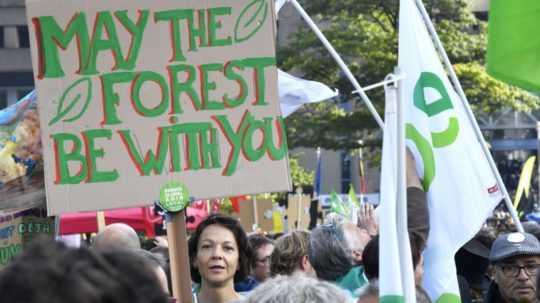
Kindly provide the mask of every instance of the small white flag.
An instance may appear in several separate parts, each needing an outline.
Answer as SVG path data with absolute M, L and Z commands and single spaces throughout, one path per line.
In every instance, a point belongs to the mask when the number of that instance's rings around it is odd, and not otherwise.
M 278 69 L 278 86 L 282 115 L 284 117 L 286 117 L 294 112 L 304 104 L 309 103 L 314 103 L 330 99 L 338 95 L 338 91 L 332 91 L 329 87 L 324 84 L 319 82 L 306 80 L 299 78 L 293 76 Z

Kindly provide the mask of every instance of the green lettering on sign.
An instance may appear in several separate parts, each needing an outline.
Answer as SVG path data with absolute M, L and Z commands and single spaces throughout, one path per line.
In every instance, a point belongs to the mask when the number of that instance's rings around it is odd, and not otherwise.
M 78 184 L 87 177 L 87 162 L 85 156 L 81 154 L 82 144 L 81 140 L 75 135 L 67 133 L 59 133 L 51 136 L 53 140 L 53 147 L 55 159 L 56 175 L 55 184 Z M 80 170 L 76 175 L 71 175 L 69 167 L 69 162 L 80 162 Z M 66 152 L 65 147 L 66 143 L 72 143 L 72 148 L 70 152 Z
M 74 15 L 63 30 L 52 16 L 43 16 L 32 19 L 36 34 L 38 54 L 38 78 L 59 78 L 65 75 L 61 65 L 58 50 L 59 47 L 65 50 L 75 37 L 77 41 L 77 49 L 79 53 L 79 72 L 82 69 L 85 59 L 88 58 L 89 44 L 89 35 L 86 23 L 86 16 L 83 11 Z

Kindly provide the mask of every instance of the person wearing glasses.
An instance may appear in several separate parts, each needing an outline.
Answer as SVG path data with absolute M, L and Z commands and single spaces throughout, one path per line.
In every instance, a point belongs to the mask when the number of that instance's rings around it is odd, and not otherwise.
M 235 284 L 235 290 L 240 293 L 245 293 L 254 289 L 255 287 L 269 278 L 270 274 L 270 258 L 274 249 L 274 245 L 273 241 L 264 235 L 260 234 L 253 234 L 248 237 L 248 241 L 251 249 L 253 257 L 251 267 L 251 274 L 247 278 L 240 282 Z
M 493 281 L 486 295 L 485 303 L 529 303 L 536 302 L 536 283 L 537 271 L 540 266 L 540 243 L 533 234 L 526 233 L 515 233 L 500 234 L 495 241 L 491 249 L 489 258 L 494 268 Z

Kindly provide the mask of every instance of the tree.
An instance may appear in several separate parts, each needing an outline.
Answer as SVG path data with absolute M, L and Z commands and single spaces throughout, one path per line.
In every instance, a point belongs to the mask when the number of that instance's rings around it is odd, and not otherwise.
M 342 97 L 336 101 L 305 106 L 286 120 L 288 131 L 289 147 L 322 147 L 328 149 L 350 149 L 358 147 L 358 140 L 362 139 L 368 145 L 379 139 L 378 127 L 358 96 L 352 94 L 353 88 L 329 54 L 315 36 L 307 27 L 303 26 L 289 39 L 290 43 L 278 51 L 278 62 L 282 69 L 301 71 L 305 78 L 316 80 L 339 89 Z M 351 70 L 363 86 L 381 81 L 397 65 L 397 54 L 398 0 L 304 0 L 300 1 L 317 24 L 323 25 L 323 32 L 348 64 Z M 479 113 L 492 113 L 503 106 L 522 111 L 529 111 L 538 107 L 540 103 L 538 98 L 520 89 L 507 85 L 488 76 L 484 68 L 484 60 L 487 37 L 487 23 L 475 18 L 468 8 L 466 0 L 423 0 L 432 19 L 443 44 L 474 110 Z M 367 93 L 381 115 L 384 108 L 384 93 L 381 88 Z

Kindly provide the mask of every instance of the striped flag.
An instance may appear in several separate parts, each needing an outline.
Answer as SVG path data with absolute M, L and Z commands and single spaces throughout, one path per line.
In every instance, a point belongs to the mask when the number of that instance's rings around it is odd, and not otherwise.
M 482 149 L 483 142 L 475 135 L 476 121 L 469 119 L 467 105 L 454 90 L 443 67 L 419 10 L 420 1 L 415 4 L 413 0 L 400 0 L 399 49 L 399 66 L 405 76 L 402 87 L 402 101 L 405 105 L 405 116 L 407 144 L 414 154 L 419 174 L 423 180 L 423 188 L 427 192 L 430 217 L 430 232 L 424 256 L 424 286 L 434 302 L 459 302 L 460 300 L 454 257 L 455 252 L 475 235 L 494 208 L 503 197 L 502 190 L 498 187 L 496 175 L 489 165 L 489 159 Z

